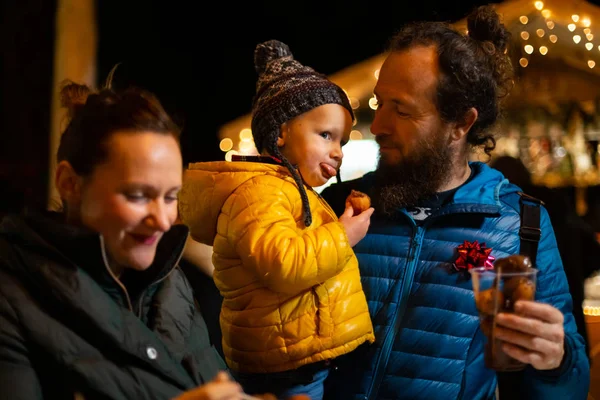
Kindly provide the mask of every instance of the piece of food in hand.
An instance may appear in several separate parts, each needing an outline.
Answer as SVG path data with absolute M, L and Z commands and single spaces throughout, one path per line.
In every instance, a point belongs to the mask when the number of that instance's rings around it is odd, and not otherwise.
M 351 206 L 353 209 L 354 215 L 357 215 L 361 213 L 371 207 L 371 202 L 370 197 L 366 194 L 362 192 L 356 190 L 352 190 L 350 194 L 346 199 L 346 207 Z
M 531 280 L 525 277 L 513 277 L 504 282 L 504 293 L 505 297 L 510 299 L 513 304 L 519 300 L 525 300 L 530 301 L 534 300 L 535 292 L 535 286 Z
M 494 270 L 501 270 L 501 273 L 521 272 L 525 272 L 527 269 L 533 267 L 529 257 L 521 255 L 512 255 L 507 257 L 496 260 L 494 264 Z
M 484 290 L 478 293 L 476 297 L 476 306 L 480 313 L 491 315 L 495 315 L 500 309 L 501 311 L 504 301 L 504 296 L 502 292 L 498 291 L 494 288 Z

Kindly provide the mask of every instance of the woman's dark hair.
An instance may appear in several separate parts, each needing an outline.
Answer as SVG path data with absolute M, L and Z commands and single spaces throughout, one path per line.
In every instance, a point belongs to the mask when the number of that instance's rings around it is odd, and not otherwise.
M 104 162 L 108 155 L 107 142 L 115 132 L 137 132 L 146 131 L 173 136 L 179 143 L 180 128 L 175 124 L 154 95 L 146 91 L 135 88 L 129 88 L 119 92 L 112 90 L 109 85 L 114 69 L 107 81 L 106 87 L 95 92 L 87 86 L 68 81 L 63 84 L 60 94 L 62 106 L 68 109 L 69 122 L 61 137 L 57 153 L 57 162 L 65 160 L 69 162 L 77 174 L 81 176 L 88 176 L 96 166 Z
M 513 68 L 506 50 L 510 35 L 491 5 L 477 7 L 467 18 L 467 35 L 463 34 L 446 22 L 418 22 L 407 25 L 391 39 L 389 50 L 393 52 L 405 50 L 417 46 L 436 46 L 438 55 L 440 74 L 437 90 L 436 104 L 442 119 L 447 122 L 460 122 L 471 107 L 478 111 L 478 116 L 467 136 L 467 142 L 474 147 L 482 147 L 486 154 L 490 155 L 496 144 L 493 134 L 487 131 L 497 120 L 500 114 L 501 101 L 508 95 L 513 85 Z

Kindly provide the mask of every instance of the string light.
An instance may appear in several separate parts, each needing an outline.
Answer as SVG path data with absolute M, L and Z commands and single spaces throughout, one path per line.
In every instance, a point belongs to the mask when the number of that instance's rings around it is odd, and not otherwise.
M 588 60 L 587 65 L 588 63 L 589 68 L 594 68 L 595 66 L 595 61 L 591 60 Z
M 526 24 L 528 23 L 528 17 L 523 15 L 524 16 L 520 16 L 519 19 L 520 22 L 525 25 Z
M 231 150 L 233 146 L 233 141 L 229 138 L 225 138 L 221 140 L 219 146 L 220 150 L 225 152 Z
M 547 21 L 546 24 L 549 30 L 550 28 L 550 30 L 554 29 L 555 25 L 556 24 L 552 21 Z
M 586 38 L 589 40 L 587 41 L 592 41 L 594 37 L 594 35 L 590 33 L 586 35 Z
M 569 30 L 569 31 L 573 32 L 576 28 L 576 25 L 572 23 L 567 26 Z
M 519 63 L 523 68 L 524 66 L 524 68 L 528 66 L 528 60 L 525 58 L 520 58 Z
M 573 41 L 577 44 L 581 41 L 581 37 L 578 35 L 574 35 L 573 37 Z
M 593 43 L 589 42 L 585 44 L 586 49 L 589 51 L 591 51 L 593 48 Z
M 232 155 L 236 155 L 239 153 L 235 150 L 229 150 L 225 155 L 225 160 L 229 162 L 231 162 L 232 158 Z
M 378 109 L 377 108 L 377 101 L 375 97 L 373 97 L 369 99 L 369 107 L 374 110 Z
M 241 130 L 239 134 L 239 138 L 243 141 L 245 141 L 252 140 L 253 138 L 251 129 L 247 128 L 245 128 Z
M 526 31 L 522 31 L 520 34 L 521 38 L 524 40 L 528 40 L 530 36 L 528 32 Z
M 574 13 L 571 17 L 573 21 L 574 22 L 578 22 L 579 18 L 579 15 L 575 14 Z
M 548 48 L 546 46 L 542 46 L 539 48 L 539 52 L 543 55 L 546 55 L 548 51 Z
M 553 43 L 556 43 L 558 39 L 559 38 L 555 35 L 553 34 L 549 36 L 549 40 Z
M 527 46 L 524 46 L 524 51 L 528 54 L 532 54 L 534 50 L 533 46 L 529 45 L 525 45 Z
M 588 27 L 591 25 L 591 20 L 589 18 L 585 17 L 586 18 L 583 18 L 581 23 L 582 23 L 583 26 L 587 28 Z
M 349 137 L 351 141 L 352 140 L 359 140 L 363 139 L 363 136 L 361 132 L 357 130 L 352 130 Z
M 545 31 L 542 29 L 538 29 L 537 28 L 536 33 L 540 38 L 544 36 L 545 35 Z
M 544 6 L 544 3 L 541 1 L 536 1 L 534 4 L 536 9 L 538 10 L 542 10 Z
M 544 18 L 548 18 L 552 15 L 551 14 L 550 10 L 546 9 L 544 9 L 541 13 Z

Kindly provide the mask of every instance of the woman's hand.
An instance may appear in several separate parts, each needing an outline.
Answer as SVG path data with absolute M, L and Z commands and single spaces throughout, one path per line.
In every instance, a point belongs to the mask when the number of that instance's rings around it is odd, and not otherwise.
M 244 400 L 244 394 L 241 385 L 231 379 L 229 375 L 225 372 L 221 371 L 212 381 L 189 391 L 185 392 L 172 400 Z

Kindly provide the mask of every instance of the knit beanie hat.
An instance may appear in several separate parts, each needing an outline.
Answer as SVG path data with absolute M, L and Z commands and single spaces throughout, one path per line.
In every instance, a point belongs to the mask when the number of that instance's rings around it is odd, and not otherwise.
M 289 169 L 299 188 L 303 203 L 305 225 L 309 226 L 312 221 L 308 199 L 300 176 L 297 170 L 280 152 L 277 145 L 277 140 L 282 124 L 300 115 L 324 104 L 338 104 L 346 108 L 354 119 L 354 114 L 347 95 L 340 87 L 315 70 L 296 61 L 287 45 L 277 40 L 270 40 L 257 45 L 254 54 L 254 60 L 255 68 L 259 76 L 256 87 L 256 94 L 253 100 L 251 128 L 255 144 L 260 153 L 265 150 L 272 155 L 282 160 L 283 164 Z

